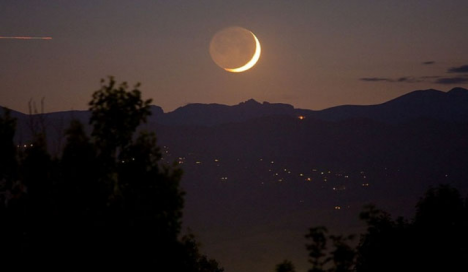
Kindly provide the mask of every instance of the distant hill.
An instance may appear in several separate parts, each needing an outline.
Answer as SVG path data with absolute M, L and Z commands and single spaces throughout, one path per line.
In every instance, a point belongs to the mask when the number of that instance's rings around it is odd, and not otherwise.
M 227 123 L 245 121 L 254 118 L 276 115 L 293 115 L 297 114 L 293 106 L 286 104 L 281 104 L 277 103 L 273 104 L 266 102 L 260 103 L 252 99 L 237 105 L 231 106 L 216 104 L 190 104 L 179 108 L 162 116 L 159 116 L 160 119 L 155 122 L 167 125 L 197 125 L 210 126 Z
M 427 118 L 443 121 L 454 122 L 468 122 L 468 89 L 455 88 L 447 92 L 435 90 L 418 90 L 381 104 L 361 106 L 357 105 L 344 105 L 317 111 L 305 109 L 298 109 L 288 104 L 264 102 L 260 103 L 252 99 L 233 106 L 218 104 L 189 104 L 166 114 L 159 106 L 151 106 L 152 114 L 149 123 L 171 126 L 213 126 L 222 124 L 243 122 L 251 119 L 270 116 L 286 116 L 297 117 L 302 116 L 327 121 L 338 121 L 354 119 L 367 119 L 385 123 L 393 124 L 409 122 L 416 119 Z M 88 111 L 66 111 L 45 114 L 48 119 L 65 120 L 76 118 L 85 122 L 89 116 Z M 26 118 L 27 115 L 13 111 L 13 116 L 20 119 Z
M 24 118 L 26 115 L 20 112 L 12 110 L 13 109 L 9 109 L 10 111 L 11 116 L 17 118 Z M 0 107 L 0 115 L 3 115 L 5 110 L 5 108 L 1 106 Z
M 429 118 L 437 120 L 453 122 L 468 122 L 468 90 L 461 88 L 454 88 L 448 92 L 444 92 L 436 90 L 421 90 L 412 92 L 382 104 L 366 106 L 356 106 L 348 105 L 335 107 L 312 113 L 313 116 L 319 119 L 333 121 L 357 118 L 365 118 L 387 123 L 397 123 L 408 122 L 415 119 L 424 118 Z
M 266 102 L 260 103 L 252 99 L 234 106 L 229 106 L 217 104 L 191 104 L 179 108 L 172 112 L 157 116 L 155 122 L 166 125 L 195 125 L 210 126 L 234 122 L 242 122 L 250 119 L 268 116 L 281 115 L 296 117 L 301 116 L 328 121 L 338 121 L 352 119 L 368 119 L 390 124 L 409 122 L 414 119 L 427 118 L 444 121 L 455 122 L 468 122 L 468 90 L 461 88 L 455 88 L 447 92 L 435 90 L 423 90 L 415 91 L 379 105 L 360 106 L 354 105 L 340 106 L 318 111 L 303 109 L 296 109 L 292 105 L 271 103 Z
M 263 138 L 257 147 L 249 144 L 257 140 L 250 138 L 246 141 L 251 151 L 280 152 L 277 148 L 269 148 L 260 144 L 269 142 L 274 136 L 281 140 L 286 139 L 292 141 L 290 150 L 297 150 L 296 154 L 312 151 L 294 140 L 304 136 L 299 132 L 293 130 L 286 125 L 295 123 L 301 115 L 306 119 L 301 121 L 302 131 L 308 131 L 306 142 L 316 138 L 326 138 L 328 132 L 340 135 L 354 130 L 364 134 L 374 132 L 379 126 L 412 124 L 419 123 L 423 120 L 431 120 L 435 122 L 466 124 L 468 120 L 468 90 L 461 88 L 455 88 L 447 92 L 435 90 L 421 90 L 412 92 L 382 104 L 365 106 L 349 105 L 340 106 L 318 111 L 295 108 L 291 105 L 278 103 L 258 102 L 252 99 L 233 106 L 217 104 L 189 104 L 166 114 L 159 106 L 151 106 L 152 114 L 144 128 L 156 131 L 159 138 L 168 142 L 183 152 L 187 151 L 189 147 L 194 148 L 204 139 L 212 139 L 208 143 L 215 147 L 212 142 L 223 137 L 203 134 L 218 133 L 229 133 L 233 135 L 241 131 L 250 131 L 251 135 L 258 134 Z M 18 119 L 18 127 L 15 140 L 20 143 L 29 141 L 33 131 L 42 127 L 46 127 L 51 150 L 59 151 L 64 141 L 63 134 L 71 119 L 77 119 L 88 125 L 90 111 L 68 111 L 34 115 L 30 116 L 13 110 L 11 115 Z M 346 161 L 342 155 L 333 160 L 331 156 L 330 161 Z M 230 132 L 226 130 L 229 124 L 234 124 L 235 130 Z M 330 152 L 325 152 L 321 159 L 323 161 L 330 156 Z M 361 144 L 369 145 L 373 139 L 365 139 Z M 232 144 L 247 136 L 238 135 L 238 139 L 232 140 Z M 323 150 L 325 145 L 321 143 L 315 150 Z M 338 147 L 331 142 L 330 147 L 338 151 Z M 350 142 L 342 138 L 332 138 L 338 141 Z M 270 128 L 264 128 L 265 124 L 269 124 Z M 317 151 L 313 154 L 323 154 Z M 4 108 L 0 107 L 0 113 Z

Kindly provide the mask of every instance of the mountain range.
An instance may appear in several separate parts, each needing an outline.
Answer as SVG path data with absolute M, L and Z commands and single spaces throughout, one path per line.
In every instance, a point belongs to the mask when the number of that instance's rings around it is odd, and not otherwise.
M 351 119 L 367 119 L 387 123 L 401 123 L 420 118 L 429 118 L 437 120 L 455 122 L 468 122 L 468 90 L 458 87 L 446 92 L 431 89 L 414 91 L 384 103 L 375 105 L 348 105 L 338 106 L 318 111 L 305 109 L 298 109 L 289 104 L 264 102 L 260 103 L 253 99 L 231 106 L 219 104 L 205 104 L 195 103 L 180 107 L 171 112 L 165 113 L 160 106 L 152 106 L 150 122 L 173 126 L 189 125 L 194 126 L 213 126 L 227 123 L 240 122 L 255 118 L 281 115 L 286 116 L 312 118 L 327 121 L 339 121 Z M 66 111 L 46 114 L 50 119 L 64 119 L 75 118 L 86 120 L 89 116 L 88 111 Z M 23 113 L 13 111 L 13 116 L 20 118 L 25 118 Z
M 164 114 L 161 108 L 153 106 L 153 115 L 157 122 L 166 125 L 197 125 L 210 126 L 233 122 L 241 122 L 250 119 L 274 115 L 301 116 L 329 121 L 338 121 L 350 119 L 364 118 L 386 123 L 400 123 L 423 117 L 446 121 L 463 122 L 468 121 L 468 90 L 461 88 L 455 88 L 447 92 L 435 90 L 423 90 L 415 91 L 379 105 L 370 105 L 366 106 L 348 105 L 334 107 L 318 111 L 302 109 L 296 109 L 291 105 L 279 103 L 258 102 L 252 99 L 233 106 L 217 104 L 191 104 L 179 108 L 172 112 Z

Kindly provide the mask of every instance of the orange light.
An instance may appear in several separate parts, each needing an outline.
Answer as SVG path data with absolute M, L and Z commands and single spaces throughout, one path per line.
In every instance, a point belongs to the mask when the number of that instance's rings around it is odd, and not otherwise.
M 298 115 L 298 119 L 303 120 L 305 119 L 305 116 L 301 116 L 303 115 L 299 116 Z

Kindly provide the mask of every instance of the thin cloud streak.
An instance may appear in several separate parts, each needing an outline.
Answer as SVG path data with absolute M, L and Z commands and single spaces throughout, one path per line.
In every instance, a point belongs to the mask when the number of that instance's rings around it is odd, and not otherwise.
M 370 82 L 378 82 L 401 83 L 414 83 L 427 82 L 437 84 L 447 85 L 460 84 L 468 84 L 468 75 L 460 75 L 462 76 L 454 77 L 429 76 L 415 77 L 402 77 L 394 79 L 388 78 L 373 77 L 369 78 L 360 78 L 361 81 Z
M 397 82 L 412 83 L 417 83 L 422 81 L 423 80 L 413 77 L 401 77 L 399 78 L 395 81 L 393 82 Z
M 0 36 L 0 39 L 5 39 L 22 40 L 52 40 L 52 37 L 40 37 L 22 36 L 15 36 L 11 37 L 5 36 Z
M 390 82 L 394 82 L 393 80 L 386 78 L 370 77 L 372 78 L 360 78 L 361 81 L 372 82 L 377 82 L 381 81 Z
M 441 78 L 435 81 L 434 83 L 447 85 L 458 84 L 467 84 L 468 82 L 468 77 L 453 77 L 451 78 Z
M 449 71 L 446 72 L 451 73 L 468 73 L 468 65 L 462 65 L 464 66 L 457 67 L 453 67 L 447 70 Z
M 405 76 L 397 78 L 375 77 L 370 77 L 360 78 L 359 80 L 367 82 L 378 82 L 401 83 L 419 83 L 423 82 L 435 84 L 451 85 L 458 84 L 468 84 L 468 65 L 464 65 L 456 67 L 448 68 L 445 73 L 452 74 L 458 74 L 460 75 L 449 77 L 451 76 L 418 76 L 420 77 Z M 435 63 L 435 61 L 425 61 L 420 64 L 427 65 L 431 65 Z
M 375 77 L 372 77 L 368 78 L 360 78 L 361 81 L 372 82 L 382 82 L 401 83 L 413 83 L 422 82 L 423 80 L 419 79 L 421 78 L 409 77 L 402 77 L 394 79 L 388 78 Z

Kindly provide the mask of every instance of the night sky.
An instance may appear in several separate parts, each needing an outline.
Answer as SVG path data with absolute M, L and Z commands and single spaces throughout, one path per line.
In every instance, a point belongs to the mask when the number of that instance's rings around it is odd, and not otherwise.
M 468 37 L 466 30 L 468 23 L 468 0 L 359 1 L 273 1 L 128 1 L 120 0 L 98 1 L 45 1 L 5 0 L 0 2 L 0 36 L 52 37 L 52 40 L 0 39 L 0 104 L 26 113 L 29 99 L 40 101 L 44 96 L 46 112 L 86 109 L 92 93 L 99 88 L 100 79 L 112 75 L 119 81 L 126 81 L 131 85 L 141 81 L 144 98 L 150 98 L 167 112 L 189 103 L 217 103 L 233 105 L 251 98 L 261 101 L 288 103 L 297 107 L 317 110 L 343 104 L 378 104 L 414 90 L 431 88 L 447 91 L 455 86 L 467 87 L 468 83 Z M 209 54 L 209 43 L 215 33 L 229 26 L 239 26 L 254 32 L 262 46 L 262 54 L 258 63 L 249 71 L 237 74 L 228 73 L 215 64 Z

